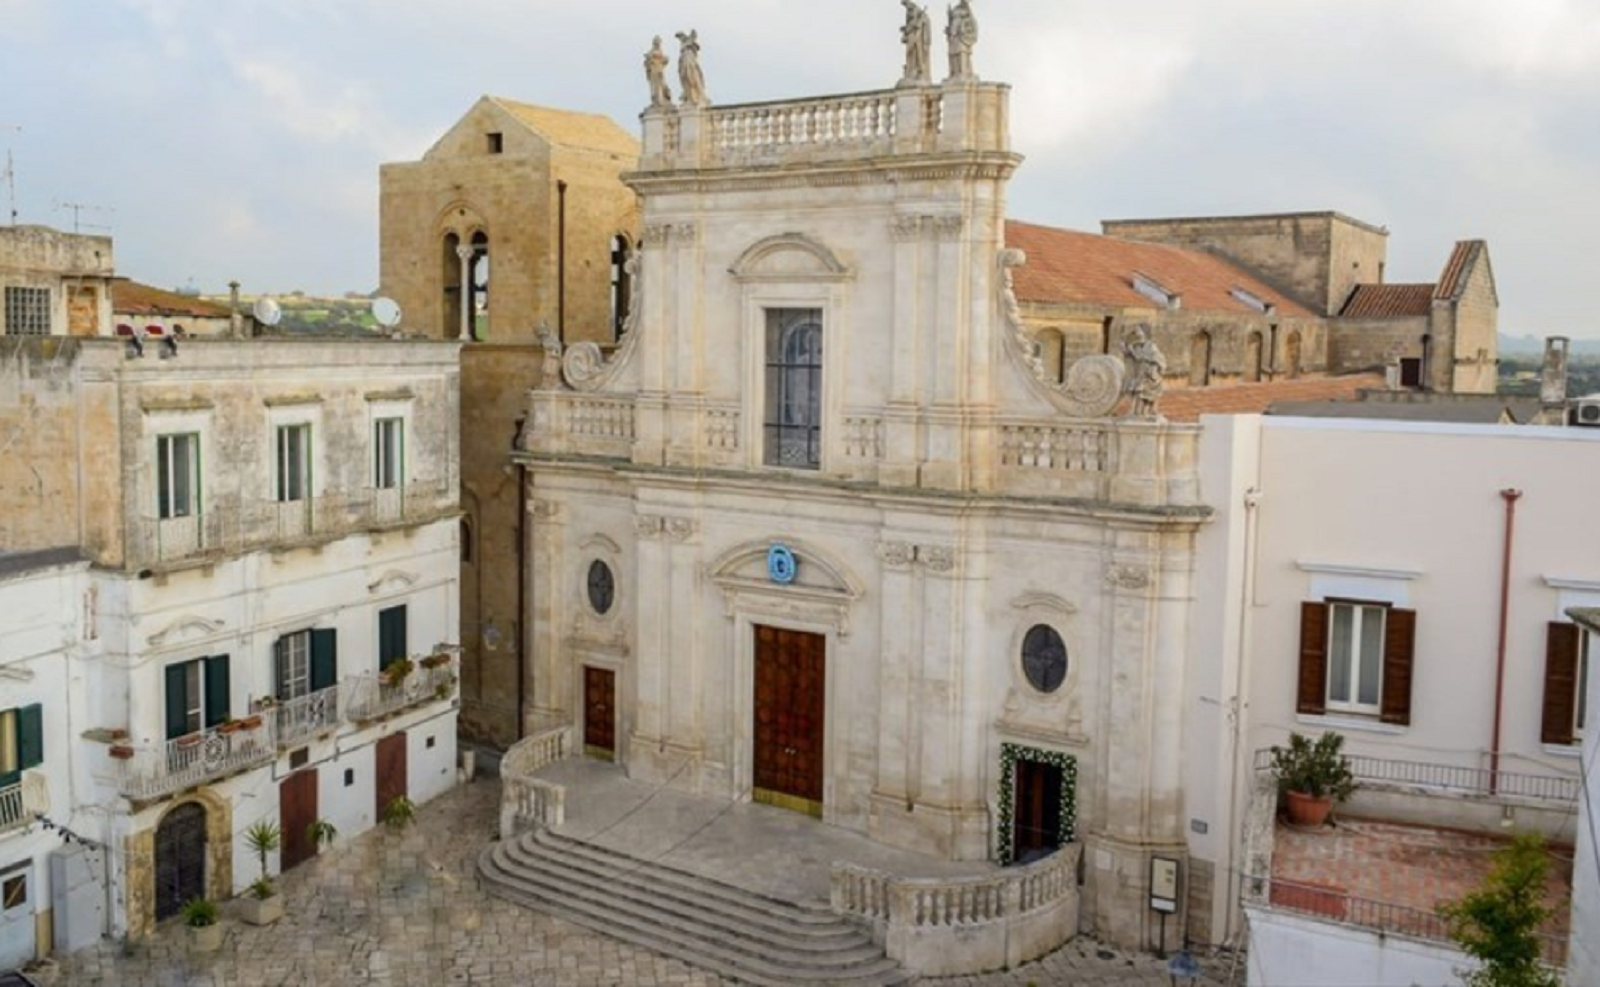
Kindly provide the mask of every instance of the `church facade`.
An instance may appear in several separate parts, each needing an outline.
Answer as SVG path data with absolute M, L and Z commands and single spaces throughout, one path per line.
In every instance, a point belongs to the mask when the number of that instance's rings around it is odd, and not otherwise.
M 657 104 L 645 113 L 641 165 L 623 179 L 639 194 L 643 220 L 626 329 L 614 353 L 585 342 L 549 352 L 543 385 L 531 392 L 517 461 L 526 467 L 529 693 L 526 731 L 571 724 L 589 754 L 620 760 L 633 776 L 701 794 L 785 806 L 893 845 L 953 860 L 1029 861 L 1072 843 L 1084 846 L 1083 926 L 1134 948 L 1156 945 L 1150 875 L 1181 872 L 1187 861 L 1180 781 L 1182 694 L 1197 531 L 1210 516 L 1197 491 L 1197 428 L 1170 424 L 1123 395 L 1128 380 L 1159 386 L 1159 368 L 1130 340 L 1131 359 L 1098 353 L 1051 374 L 1021 316 L 1012 278 L 1027 258 L 1005 242 L 1005 186 L 1022 159 L 1009 146 L 1008 87 L 956 75 L 941 85 L 914 79 L 885 92 L 747 105 Z

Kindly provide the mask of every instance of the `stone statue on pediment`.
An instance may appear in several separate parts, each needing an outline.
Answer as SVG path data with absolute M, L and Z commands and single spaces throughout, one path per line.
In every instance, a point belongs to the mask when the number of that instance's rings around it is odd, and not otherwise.
M 696 29 L 688 32 L 677 32 L 676 36 L 680 43 L 679 69 L 681 98 L 683 106 L 703 106 L 707 104 L 704 76 L 699 61 L 700 46 Z
M 972 53 L 979 36 L 977 21 L 968 0 L 960 0 L 953 6 L 948 8 L 946 35 L 950 67 L 949 79 L 953 81 L 968 81 L 976 78 L 973 68 Z
M 931 84 L 931 70 L 930 66 L 932 27 L 925 7 L 920 7 L 910 0 L 900 0 L 906 11 L 906 19 L 901 31 L 901 38 L 906 50 L 904 74 L 899 84 L 903 86 L 917 86 Z
M 1126 392 L 1132 399 L 1131 416 L 1141 418 L 1158 418 L 1157 406 L 1164 389 L 1165 357 L 1153 339 L 1148 325 L 1140 324 L 1129 329 L 1123 338 L 1123 350 L 1130 367 L 1125 387 Z
M 663 49 L 663 39 L 659 36 L 655 36 L 651 49 L 644 55 L 644 66 L 650 90 L 650 104 L 651 108 L 672 106 L 672 93 L 666 81 L 666 72 L 669 60 Z

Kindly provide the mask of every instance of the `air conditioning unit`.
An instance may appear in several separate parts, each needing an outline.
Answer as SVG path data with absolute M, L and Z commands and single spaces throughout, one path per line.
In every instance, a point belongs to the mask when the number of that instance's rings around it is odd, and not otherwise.
M 1578 399 L 1574 402 L 1572 416 L 1572 424 L 1579 426 L 1600 428 L 1600 395 L 1593 395 Z

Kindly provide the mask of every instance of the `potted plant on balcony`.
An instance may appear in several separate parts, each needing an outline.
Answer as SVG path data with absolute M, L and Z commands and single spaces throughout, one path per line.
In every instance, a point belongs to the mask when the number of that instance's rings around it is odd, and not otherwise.
M 1288 747 L 1272 747 L 1272 771 L 1285 800 L 1288 819 L 1291 825 L 1310 828 L 1320 827 L 1325 823 L 1334 803 L 1346 801 L 1355 790 L 1354 776 L 1342 751 L 1344 739 L 1339 733 L 1330 731 L 1315 740 L 1298 733 L 1291 733 Z
M 191 949 L 196 952 L 215 952 L 220 949 L 223 937 L 223 929 L 220 923 L 216 904 L 202 897 L 196 897 L 187 901 L 182 905 L 180 913 L 184 923 L 189 929 Z
M 110 756 L 114 759 L 121 760 L 129 760 L 133 758 L 135 752 L 133 747 L 126 743 L 115 743 L 110 746 L 109 751 Z
M 261 874 L 251 886 L 243 902 L 243 917 L 247 923 L 258 926 L 270 924 L 283 916 L 283 904 L 268 873 L 267 855 L 281 846 L 281 832 L 278 824 L 265 820 L 260 820 L 247 829 L 245 835 L 246 842 L 250 849 L 257 854 Z
M 452 656 L 447 652 L 437 652 L 422 658 L 420 664 L 425 669 L 434 669 L 447 665 L 451 662 Z
M 226 735 L 230 735 L 244 729 L 243 721 L 235 718 L 230 717 L 217 727 L 219 732 Z
M 414 669 L 414 664 L 409 658 L 401 657 L 389 663 L 380 674 L 380 678 L 385 685 L 396 686 L 401 685 Z

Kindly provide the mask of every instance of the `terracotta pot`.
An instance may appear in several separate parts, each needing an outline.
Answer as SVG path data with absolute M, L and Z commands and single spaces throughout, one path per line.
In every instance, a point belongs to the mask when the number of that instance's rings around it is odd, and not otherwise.
M 241 721 L 244 729 L 249 730 L 253 730 L 262 726 L 263 722 L 263 717 L 259 714 L 251 714 Z
M 1304 828 L 1317 828 L 1324 825 L 1332 809 L 1333 801 L 1331 797 L 1314 797 L 1304 793 L 1289 791 L 1285 793 L 1288 820 L 1291 825 Z
M 134 754 L 133 748 L 125 745 L 114 745 L 109 748 L 109 753 L 112 758 L 122 760 L 128 760 L 133 758 Z

